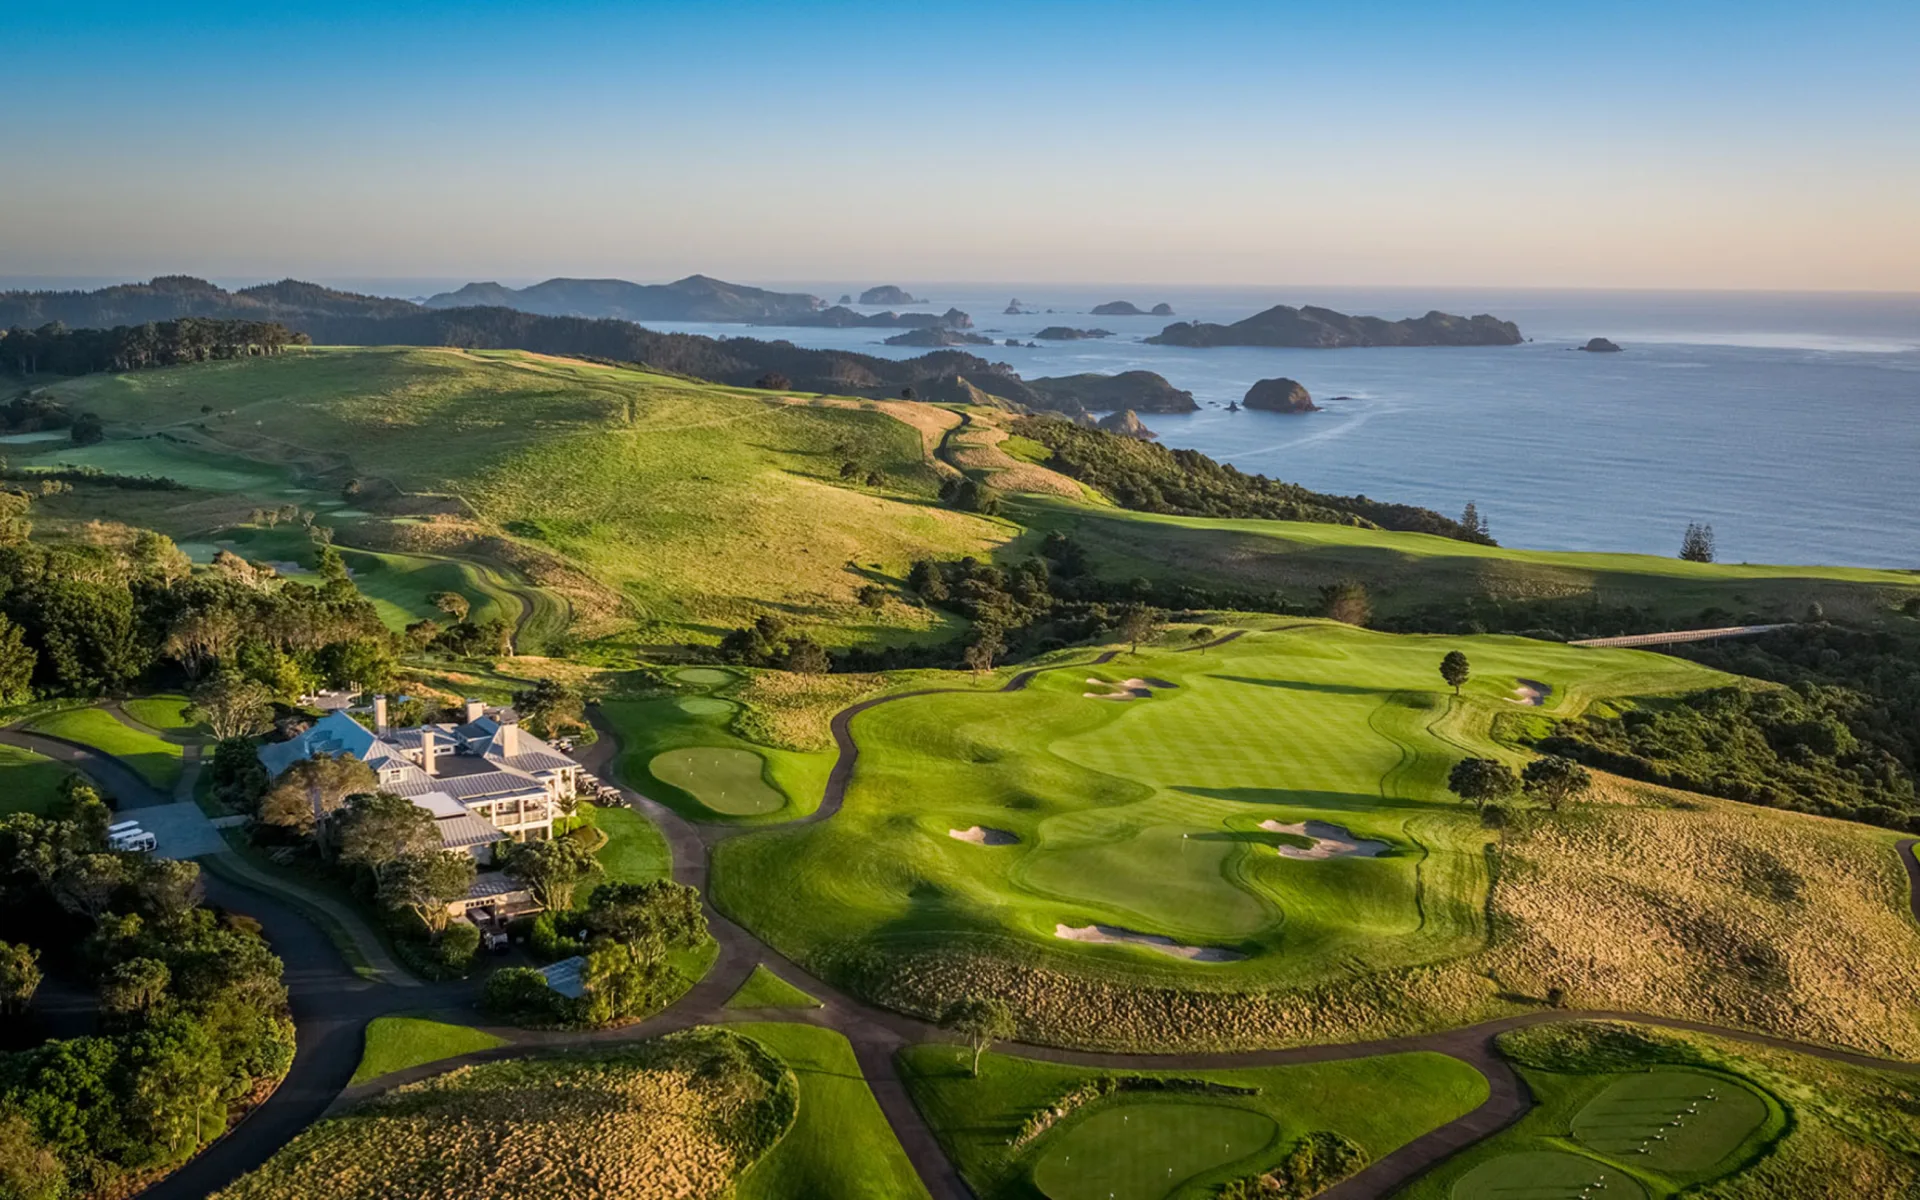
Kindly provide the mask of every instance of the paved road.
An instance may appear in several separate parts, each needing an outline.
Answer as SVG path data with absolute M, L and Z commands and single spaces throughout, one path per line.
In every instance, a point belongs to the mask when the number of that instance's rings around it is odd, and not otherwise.
M 455 1019 L 470 1021 L 477 988 L 467 982 L 400 989 L 369 983 L 345 969 L 332 945 L 307 918 L 272 897 L 209 878 L 209 897 L 216 903 L 255 915 L 284 962 L 301 1044 L 291 1073 L 271 1099 L 180 1171 L 141 1194 L 146 1200 L 185 1200 L 206 1195 L 261 1164 L 297 1133 L 324 1114 L 378 1092 L 465 1064 L 528 1055 L 559 1046 L 605 1044 L 741 1018 L 723 1005 L 759 963 L 823 1001 L 823 1008 L 782 1013 L 780 1018 L 838 1030 L 852 1042 L 863 1076 L 902 1146 L 936 1200 L 966 1200 L 971 1194 L 909 1096 L 897 1054 L 903 1046 L 942 1038 L 940 1031 L 917 1019 L 867 1005 L 788 962 L 761 940 L 707 904 L 705 911 L 721 951 L 712 970 L 678 1003 L 648 1021 L 618 1029 L 576 1033 L 493 1029 L 511 1045 L 428 1065 L 350 1089 L 346 1085 L 359 1059 L 366 1022 L 383 1013 L 445 1010 Z M 1121 1069 L 1194 1069 L 1332 1061 L 1415 1051 L 1447 1053 L 1480 1071 L 1489 1081 L 1490 1096 L 1478 1109 L 1405 1145 L 1324 1194 L 1334 1200 L 1364 1200 L 1385 1195 L 1523 1116 L 1533 1103 L 1522 1081 L 1494 1048 L 1497 1034 L 1534 1024 L 1581 1019 L 1624 1020 L 1733 1038 L 1856 1065 L 1920 1075 L 1920 1066 L 1706 1024 L 1627 1012 L 1546 1010 L 1459 1029 L 1369 1042 L 1244 1052 L 1128 1056 L 1020 1044 L 1017 1053 L 1047 1061 Z M 656 823 L 672 848 L 674 878 L 707 894 L 710 848 L 738 827 L 694 823 L 640 793 L 623 788 L 628 801 Z M 877 705 L 926 691 L 870 700 L 836 715 L 831 726 L 841 755 L 813 821 L 829 819 L 843 803 L 858 751 L 850 730 L 854 716 Z M 600 740 L 579 755 L 592 771 L 617 785 L 615 738 L 602 724 Z M 1899 845 L 1916 917 L 1920 919 L 1920 863 L 1913 838 Z M 131 773 L 108 758 L 86 767 L 108 777 Z M 1022 690 L 1039 672 L 1025 670 L 1008 681 L 1002 692 Z M 1112 653 L 1051 669 L 1082 669 L 1114 658 Z M 136 776 L 127 796 L 152 795 Z
M 1754 636 L 1790 627 L 1787 623 L 1701 629 L 1581 640 L 1567 643 L 1574 646 L 1593 648 L 1624 648 L 1678 644 Z

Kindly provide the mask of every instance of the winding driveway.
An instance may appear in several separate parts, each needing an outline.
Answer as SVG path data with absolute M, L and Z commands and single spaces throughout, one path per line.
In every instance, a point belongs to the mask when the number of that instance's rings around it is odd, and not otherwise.
M 208 876 L 208 899 L 255 916 L 283 961 L 300 1045 L 291 1071 L 275 1093 L 225 1136 L 175 1173 L 139 1194 L 146 1200 L 191 1200 L 208 1195 L 257 1167 L 314 1120 L 368 1096 L 466 1064 L 535 1054 L 559 1046 L 578 1046 L 652 1037 L 677 1029 L 741 1019 L 724 1005 L 758 964 L 822 1000 L 823 1008 L 782 1013 L 779 1019 L 831 1028 L 849 1039 L 866 1082 L 911 1162 L 935 1200 L 966 1200 L 971 1194 L 911 1098 L 896 1059 L 900 1048 L 945 1036 L 927 1022 L 866 1004 L 802 970 L 706 902 L 710 846 L 738 828 L 693 823 L 666 806 L 622 786 L 626 800 L 660 827 L 672 850 L 674 879 L 699 889 L 719 954 L 713 967 L 682 999 L 651 1019 L 618 1029 L 584 1032 L 546 1032 L 492 1028 L 511 1044 L 395 1073 L 364 1085 L 350 1086 L 368 1022 L 381 1014 L 443 1011 L 468 1021 L 479 989 L 471 982 L 397 988 L 369 982 L 347 969 L 336 950 L 309 918 L 270 894 Z M 1378 1159 L 1323 1195 L 1338 1200 L 1384 1197 L 1459 1151 L 1518 1121 L 1533 1105 L 1524 1083 L 1494 1047 L 1498 1034 L 1531 1025 L 1586 1019 L 1624 1020 L 1750 1042 L 1848 1064 L 1920 1075 L 1920 1066 L 1703 1023 L 1630 1012 L 1543 1010 L 1445 1031 L 1367 1042 L 1241 1052 L 1129 1055 L 1019 1045 L 1020 1055 L 1059 1063 L 1118 1069 L 1195 1069 L 1325 1062 L 1417 1051 L 1439 1052 L 1463 1061 L 1486 1076 L 1491 1094 L 1478 1108 Z M 124 765 L 97 750 L 2 730 L 0 740 L 76 763 L 134 806 L 166 802 Z M 839 753 L 819 809 L 802 821 L 827 821 L 841 808 L 859 753 L 850 728 L 854 717 L 882 703 L 951 689 L 924 689 L 863 701 L 835 715 L 830 725 Z M 617 744 L 611 730 L 596 719 L 602 737 L 578 756 L 596 774 L 615 783 Z M 1920 919 L 1920 864 L 1912 838 L 1898 843 L 1916 919 Z M 1024 689 L 1041 670 L 1083 668 L 1112 660 L 1112 650 L 1092 660 L 1021 671 L 999 690 Z M 1242 635 L 1237 631 L 1195 649 L 1205 649 Z

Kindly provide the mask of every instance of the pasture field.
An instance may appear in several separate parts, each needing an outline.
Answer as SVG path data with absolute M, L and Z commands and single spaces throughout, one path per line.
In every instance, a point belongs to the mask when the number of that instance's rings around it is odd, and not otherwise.
M 1450 1160 L 1396 1194 L 1399 1200 L 1465 1200 L 1495 1194 L 1522 1200 L 1570 1194 L 1545 1190 L 1545 1174 L 1555 1165 L 1590 1184 L 1603 1172 L 1609 1179 L 1606 1196 L 1639 1192 L 1656 1200 L 1683 1194 L 1738 1200 L 1786 1197 L 1820 1200 L 1909 1194 L 1920 1180 L 1920 1114 L 1913 1075 L 1872 1070 L 1779 1049 L 1718 1038 L 1621 1024 L 1583 1023 L 1541 1027 L 1501 1036 L 1500 1049 L 1518 1068 L 1539 1105 L 1517 1124 Z M 1663 1113 L 1684 1114 L 1672 1125 Z
M 1353 580 L 1367 584 L 1376 611 L 1390 615 L 1434 604 L 1458 604 L 1469 599 L 1572 600 L 1646 608 L 1671 619 L 1691 621 L 1708 608 L 1770 620 L 1798 620 L 1816 601 L 1833 618 L 1875 619 L 1920 592 L 1920 573 L 1878 569 L 1690 562 L 1647 555 L 1546 551 L 1476 545 L 1431 535 L 1389 532 L 1313 523 L 1164 516 L 1030 496 L 1013 506 L 1009 514 L 1035 531 L 1067 530 L 1087 547 L 1099 572 L 1113 578 L 1145 577 L 1186 583 L 1279 591 L 1297 603 L 1313 603 L 1322 586 Z
M 0 814 L 22 811 L 45 815 L 59 799 L 59 784 L 74 772 L 70 767 L 26 750 L 8 745 L 0 745 Z
M 1268 1045 L 1405 1032 L 1537 1006 L 1552 987 L 1581 1004 L 1668 1012 L 1883 1052 L 1919 1051 L 1920 936 L 1909 916 L 1891 833 L 1602 780 L 1593 802 L 1560 814 L 1523 810 L 1498 830 L 1446 792 L 1446 772 L 1465 755 L 1526 760 L 1499 732 L 1521 723 L 1723 683 L 1728 678 L 1678 659 L 1504 637 L 1401 637 L 1300 620 L 1194 654 L 1156 650 L 1042 673 L 1020 693 L 912 696 L 862 712 L 852 726 L 861 751 L 843 809 L 831 822 L 755 831 L 715 847 L 714 901 L 806 968 L 880 1002 L 926 1016 L 979 989 L 1008 998 L 1030 1039 L 1141 1050 Z M 1296 858 L 1308 821 L 1337 827 L 1347 844 L 1376 843 L 1380 854 Z M 1456 647 L 1469 655 L 1474 677 L 1456 699 L 1437 676 L 1439 658 Z M 1543 707 L 1521 704 L 1519 679 L 1550 684 Z M 1107 699 L 1131 682 L 1144 698 Z
M 180 778 L 184 768 L 181 745 L 128 726 L 103 709 L 84 708 L 66 710 L 38 718 L 29 724 L 28 729 L 92 747 L 121 759 L 151 785 L 162 792 L 170 792 Z
M 819 1000 L 774 974 L 763 965 L 756 965 L 749 977 L 727 1002 L 726 1007 L 743 1010 L 768 1009 L 818 1008 L 822 1006 Z
M 383 1016 L 373 1020 L 367 1027 L 362 1058 L 350 1082 L 359 1084 L 402 1070 L 506 1044 L 503 1039 L 479 1029 L 429 1019 L 397 1016 Z
M 110 447 L 132 444 L 129 435 L 164 432 L 239 473 L 266 472 L 267 479 L 200 480 L 234 490 L 283 493 L 295 478 L 378 478 L 407 491 L 446 497 L 488 531 L 555 554 L 623 593 L 642 639 L 706 642 L 771 607 L 813 627 L 826 643 L 944 637 L 952 619 L 898 603 L 876 614 L 854 603 L 852 594 L 872 577 L 899 579 L 915 557 L 989 552 L 1011 536 L 1005 523 L 948 510 L 933 501 L 939 480 L 917 430 L 876 408 L 783 403 L 761 392 L 524 353 L 392 348 L 333 348 L 241 361 L 61 381 L 49 390 L 107 421 Z M 855 463 L 860 484 L 843 484 L 841 468 Z
M 786 1023 L 750 1023 L 728 1026 L 751 1037 L 781 1057 L 798 1081 L 798 1110 L 787 1134 L 736 1184 L 735 1200 L 925 1200 L 928 1194 L 865 1083 L 850 1043 L 838 1032 L 809 1025 Z
M 404 1196 L 425 1200 L 459 1200 L 478 1195 L 509 1195 L 535 1200 L 607 1195 L 646 1198 L 720 1194 L 779 1139 L 793 1121 L 796 1087 L 793 1074 L 764 1046 L 731 1033 L 706 1028 L 617 1049 L 498 1062 L 463 1068 L 393 1090 L 307 1128 L 258 1169 L 218 1194 L 224 1200 L 341 1200 L 351 1197 Z M 746 1053 L 740 1065 L 718 1056 L 720 1046 L 738 1043 Z
M 1484 1078 L 1460 1061 L 1432 1053 L 1390 1055 L 1336 1062 L 1247 1069 L 1115 1073 L 993 1053 L 983 1056 L 978 1080 L 970 1075 L 970 1049 L 924 1043 L 903 1050 L 900 1061 L 915 1101 L 974 1192 L 985 1200 L 1011 1200 L 1041 1193 L 1056 1200 L 1126 1196 L 1133 1200 L 1210 1197 L 1227 1180 L 1272 1170 L 1305 1135 L 1329 1131 L 1349 1140 L 1373 1160 L 1478 1106 L 1488 1095 Z M 1103 1079 L 1174 1081 L 1158 1090 L 1123 1088 L 1100 1092 L 1095 1086 Z

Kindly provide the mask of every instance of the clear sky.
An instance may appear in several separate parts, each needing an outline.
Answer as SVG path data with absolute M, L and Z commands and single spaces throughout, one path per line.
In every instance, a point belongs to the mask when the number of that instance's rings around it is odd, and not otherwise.
M 169 270 L 224 277 L 536 279 L 563 273 L 660 280 L 697 270 L 752 281 L 838 279 L 1413 284 L 1920 290 L 1920 2 L 1576 2 L 1053 3 L 491 3 L 15 0 L 0 18 L 0 274 L 133 277 Z

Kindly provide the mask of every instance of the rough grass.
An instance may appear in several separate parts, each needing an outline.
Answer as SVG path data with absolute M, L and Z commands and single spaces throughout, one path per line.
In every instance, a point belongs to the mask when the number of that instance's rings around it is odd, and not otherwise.
M 795 1080 L 765 1049 L 745 1041 L 751 1071 L 709 1067 L 723 1033 L 696 1031 L 618 1050 L 465 1067 L 389 1092 L 308 1128 L 259 1169 L 218 1194 L 228 1200 L 344 1200 L 349 1197 L 406 1196 L 413 1200 L 463 1200 L 480 1194 L 534 1200 L 598 1196 L 661 1198 L 721 1194 L 792 1122 Z
M 479 1029 L 422 1018 L 389 1016 L 376 1018 L 367 1027 L 362 1058 L 350 1083 L 359 1084 L 398 1071 L 506 1044 L 503 1039 Z
M 45 815 L 59 798 L 59 784 L 73 773 L 72 769 L 51 759 L 8 745 L 0 745 L 0 814 L 25 811 Z
M 151 785 L 164 793 L 170 792 L 183 773 L 182 747 L 145 731 L 133 729 L 102 709 L 86 708 L 64 711 L 39 718 L 31 723 L 29 729 L 92 747 L 121 759 Z
M 1590 1148 L 1582 1152 L 1633 1170 L 1648 1193 L 1657 1198 L 1679 1193 L 1725 1200 L 1829 1200 L 1910 1195 L 1920 1180 L 1920 1084 L 1912 1074 L 1877 1071 L 1747 1043 L 1638 1026 L 1589 1023 L 1539 1027 L 1501 1037 L 1500 1048 L 1516 1064 L 1540 1105 L 1513 1127 L 1462 1153 L 1397 1194 L 1403 1200 L 1464 1200 L 1453 1191 L 1460 1177 L 1505 1155 L 1543 1148 L 1574 1149 L 1575 1120 L 1585 1105 L 1617 1080 L 1644 1078 L 1646 1071 L 1665 1065 L 1695 1067 L 1741 1080 L 1761 1091 L 1769 1110 L 1767 1121 L 1726 1158 L 1703 1169 L 1666 1173 L 1647 1168 L 1646 1156 L 1626 1155 L 1612 1161 Z
M 984 991 L 1010 1000 L 1029 1039 L 1132 1049 L 1273 1045 L 1432 1028 L 1539 1005 L 1552 986 L 1581 1002 L 1678 1013 L 1871 1049 L 1914 1046 L 1916 940 L 1889 837 L 1870 829 L 1725 804 L 1609 806 L 1519 822 L 1508 844 L 1445 791 L 1447 769 L 1469 753 L 1523 759 L 1495 737 L 1520 676 L 1552 684 L 1546 714 L 1569 715 L 1602 698 L 1656 695 L 1723 679 L 1676 659 L 1507 638 L 1394 637 L 1306 621 L 1195 654 L 1152 653 L 1047 673 L 1021 693 L 924 696 L 878 707 L 855 719 L 861 754 L 844 809 L 832 822 L 732 838 L 715 849 L 715 902 L 809 969 L 890 1005 L 933 1016 L 958 996 Z M 1261 821 L 1324 820 L 1389 845 L 1379 859 L 1282 860 Z M 1062 942 L 1058 925 L 1108 924 L 1246 956 L 1238 961 L 1196 964 L 1149 948 Z M 1122 704 L 1085 698 L 1090 679 L 1140 676 L 1180 685 Z M 1457 701 L 1438 679 L 1437 662 L 1452 647 L 1468 653 L 1475 676 Z M 1019 844 L 987 849 L 948 836 L 973 824 L 1012 831 Z
M 755 1023 L 730 1026 L 768 1046 L 784 1060 L 799 1082 L 799 1110 L 787 1135 L 738 1182 L 736 1200 L 925 1200 L 928 1194 L 863 1079 L 861 1070 L 848 1039 L 834 1031 L 801 1024 Z
M 746 739 L 766 746 L 799 751 L 822 751 L 833 747 L 829 724 L 834 713 L 884 689 L 887 682 L 884 676 L 856 674 L 813 675 L 781 671 L 755 671 L 728 694 L 742 706 L 732 723 L 732 729 Z
M 1482 597 L 1515 600 L 1578 600 L 1649 608 L 1688 621 L 1709 607 L 1795 621 L 1816 601 L 1835 619 L 1876 618 L 1920 590 L 1920 576 L 1907 572 L 1854 568 L 1691 563 L 1645 555 L 1543 551 L 1474 545 L 1432 535 L 1392 533 L 1310 523 L 1159 516 L 1036 498 L 1016 505 L 1011 515 L 1034 529 L 1068 529 L 1088 547 L 1100 573 L 1123 580 L 1137 576 L 1281 592 L 1298 603 L 1314 603 L 1320 587 L 1353 579 L 1367 584 L 1377 612 L 1388 613 Z
M 819 1000 L 774 974 L 763 965 L 757 965 L 748 978 L 727 1002 L 725 1007 L 742 1010 L 771 1009 L 818 1008 L 822 1006 Z
M 993 1053 L 983 1056 L 979 1079 L 970 1076 L 971 1051 L 950 1045 L 924 1044 L 906 1048 L 899 1058 L 915 1101 L 970 1186 L 984 1200 L 1032 1196 L 1030 1180 L 1037 1165 L 1068 1143 L 1083 1140 L 1084 1124 L 1142 1097 L 1202 1101 L 1270 1121 L 1276 1132 L 1269 1140 L 1182 1181 L 1180 1188 L 1139 1194 L 1208 1197 L 1219 1182 L 1273 1168 L 1302 1135 L 1321 1130 L 1339 1132 L 1376 1158 L 1479 1105 L 1488 1094 L 1484 1078 L 1460 1061 L 1430 1053 L 1391 1055 L 1329 1063 L 1230 1070 L 1129 1072 L 1138 1075 L 1202 1080 L 1257 1092 L 1195 1096 L 1123 1091 L 1085 1105 L 1036 1138 L 1013 1147 L 1028 1119 L 1079 1087 L 1113 1073 Z M 1152 1131 L 1139 1131 L 1140 1148 L 1100 1132 L 1102 1158 L 1086 1164 L 1090 1172 L 1150 1145 Z M 1134 1105 L 1121 1129 L 1153 1120 L 1156 1114 Z
M 52 390 L 101 415 L 115 433 L 163 430 L 284 490 L 289 472 L 385 478 L 408 492 L 444 494 L 512 541 L 555 554 L 624 593 L 644 639 L 707 641 L 769 607 L 816 626 L 823 641 L 912 638 L 947 624 L 922 610 L 899 606 L 876 617 L 852 602 L 867 570 L 898 578 L 916 556 L 988 552 L 1008 537 L 1003 525 L 944 509 L 932 500 L 938 481 L 918 431 L 878 410 L 784 404 L 761 393 L 629 370 L 507 352 L 353 348 L 66 381 Z M 840 467 L 850 461 L 883 477 L 880 487 L 841 486 Z

